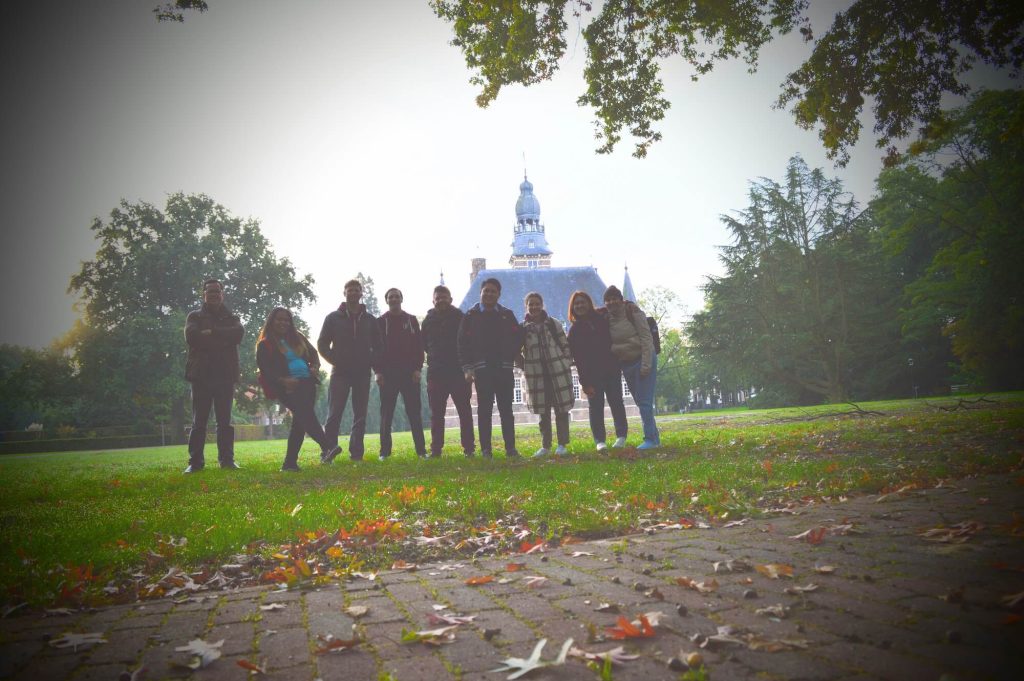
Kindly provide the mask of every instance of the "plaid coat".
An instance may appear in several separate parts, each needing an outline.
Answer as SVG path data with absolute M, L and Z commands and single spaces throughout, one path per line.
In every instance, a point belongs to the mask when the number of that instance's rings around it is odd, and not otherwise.
M 523 366 L 527 388 L 526 394 L 532 413 L 542 414 L 552 407 L 559 412 L 568 412 L 573 406 L 575 401 L 573 390 L 571 372 L 572 359 L 567 339 L 561 324 L 546 316 L 541 321 L 523 321 L 522 326 L 524 331 Z

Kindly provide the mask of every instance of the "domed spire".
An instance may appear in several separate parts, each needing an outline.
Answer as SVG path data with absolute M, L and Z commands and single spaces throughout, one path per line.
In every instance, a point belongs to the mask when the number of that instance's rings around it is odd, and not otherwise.
M 514 267 L 550 267 L 550 257 L 552 253 L 546 239 L 544 226 L 540 221 L 540 204 L 533 192 L 533 185 L 528 179 L 524 169 L 524 179 L 520 186 L 520 195 L 516 203 L 516 224 L 514 228 L 513 252 L 509 263 Z
M 517 221 L 519 222 L 528 221 L 539 222 L 540 216 L 540 207 L 539 202 L 533 193 L 533 185 L 527 178 L 524 172 L 524 181 L 519 185 L 520 195 L 515 206 Z

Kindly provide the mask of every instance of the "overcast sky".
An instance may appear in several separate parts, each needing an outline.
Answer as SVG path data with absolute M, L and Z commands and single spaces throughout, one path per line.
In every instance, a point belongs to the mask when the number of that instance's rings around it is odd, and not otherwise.
M 745 207 L 749 182 L 762 176 L 781 179 L 788 158 L 795 154 L 839 177 L 861 202 L 868 201 L 881 160 L 872 139 L 861 140 L 847 169 L 833 169 L 813 132 L 798 129 L 787 112 L 771 109 L 781 81 L 810 51 L 797 35 L 776 41 L 763 50 L 759 72 L 751 76 L 742 62 L 722 64 L 695 84 L 680 59 L 667 65 L 664 75 L 672 107 L 658 127 L 665 137 L 643 160 L 634 159 L 627 137 L 612 156 L 596 155 L 592 112 L 575 104 L 582 91 L 583 41 L 570 29 L 568 57 L 554 81 L 527 88 L 509 87 L 488 110 L 477 108 L 462 54 L 450 44 L 450 27 L 432 15 L 426 0 L 334 1 L 212 0 L 209 13 L 188 15 L 184 24 L 156 23 L 151 11 L 157 0 L 109 0 L 93 3 L 7 2 L 3 7 L 2 199 L 0 203 L 5 298 L 0 341 L 41 347 L 69 329 L 75 318 L 67 281 L 98 248 L 89 226 L 123 199 L 163 205 L 170 192 L 206 193 L 237 216 L 257 218 L 276 252 L 315 277 L 318 302 L 301 312 L 314 330 L 340 301 L 342 283 L 360 271 L 374 278 L 379 293 L 394 285 L 404 290 L 407 311 L 424 314 L 441 270 L 457 301 L 466 292 L 471 257 L 485 257 L 489 267 L 507 266 L 524 155 L 557 266 L 595 265 L 606 283 L 620 284 L 626 262 L 637 291 L 660 284 L 677 292 L 691 312 L 703 305 L 699 287 L 707 274 L 719 272 L 716 247 L 728 240 L 718 216 Z M 824 1 L 812 9 L 813 27 L 821 34 L 838 4 Z

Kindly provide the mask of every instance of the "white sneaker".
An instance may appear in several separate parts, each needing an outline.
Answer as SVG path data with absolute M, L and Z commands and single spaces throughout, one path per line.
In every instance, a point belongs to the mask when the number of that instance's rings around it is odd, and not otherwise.
M 554 452 L 556 456 L 561 457 L 568 456 L 569 453 L 567 449 L 564 445 L 559 445 Z
M 612 446 L 613 449 L 623 448 L 626 444 L 626 437 L 620 437 L 615 440 Z
M 603 442 L 597 442 L 596 444 L 596 448 L 598 452 L 605 452 L 608 448 L 606 443 L 602 441 Z
M 532 457 L 537 458 L 548 456 L 551 452 L 546 448 L 542 447 L 536 451 Z

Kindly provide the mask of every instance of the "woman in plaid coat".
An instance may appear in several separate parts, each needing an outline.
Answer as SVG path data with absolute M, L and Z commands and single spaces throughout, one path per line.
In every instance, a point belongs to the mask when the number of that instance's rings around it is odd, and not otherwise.
M 532 412 L 540 415 L 540 427 L 542 438 L 542 446 L 533 456 L 543 457 L 549 454 L 552 442 L 551 411 L 554 408 L 558 443 L 555 454 L 562 457 L 568 454 L 566 446 L 569 442 L 569 413 L 574 403 L 571 369 L 572 361 L 568 342 L 562 325 L 548 316 L 544 309 L 543 298 L 539 293 L 531 292 L 525 297 L 526 315 L 521 325 L 524 331 L 523 368 L 526 380 L 528 401 Z

